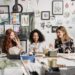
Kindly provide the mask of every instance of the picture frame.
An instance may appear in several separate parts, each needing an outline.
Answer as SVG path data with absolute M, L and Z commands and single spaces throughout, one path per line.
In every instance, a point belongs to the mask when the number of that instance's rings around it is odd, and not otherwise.
M 7 13 L 9 13 L 10 9 L 9 11 L 9 5 L 0 5 L 0 14 Z
M 63 6 L 64 8 L 63 0 L 53 0 L 52 3 L 52 14 L 55 15 L 63 15 Z
M 29 32 L 29 27 L 23 26 L 21 26 L 20 29 L 22 35 L 28 36 Z
M 11 20 L 11 24 L 16 25 L 20 25 L 20 13 L 12 13 L 10 14 Z
M 0 14 L 0 23 L 1 25 L 10 24 L 10 14 L 8 13 L 2 13 L 4 14 Z
M 4 33 L 4 25 L 0 25 L 0 35 L 3 35 Z
M 29 37 L 30 32 L 34 29 L 34 12 L 23 12 L 25 13 L 21 13 L 20 16 L 20 22 L 21 20 L 20 25 L 21 25 L 20 30 L 20 35 L 26 36 L 28 39 Z M 24 20 L 25 20 L 25 22 L 21 22 Z M 27 21 L 27 22 L 26 23 L 26 21 Z
M 13 29 L 18 35 L 20 32 L 20 25 L 14 25 L 13 28 Z
M 50 32 L 55 33 L 57 28 L 59 27 L 57 26 L 52 26 L 52 31 Z
M 50 20 L 50 11 L 42 11 L 41 14 L 41 20 Z
M 13 31 L 13 25 L 8 24 L 7 26 L 6 24 L 4 30 L 5 28 L 5 33 L 7 29 L 12 29 Z
M 21 22 L 21 26 L 29 26 L 30 22 L 29 24 L 30 21 L 29 16 L 30 15 L 26 13 L 22 13 L 20 17 Z

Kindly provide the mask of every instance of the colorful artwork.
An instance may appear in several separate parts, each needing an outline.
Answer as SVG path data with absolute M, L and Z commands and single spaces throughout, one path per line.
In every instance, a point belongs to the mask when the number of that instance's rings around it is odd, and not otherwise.
M 19 13 L 11 13 L 11 23 L 15 25 L 17 24 L 21 24 L 20 23 Z
M 4 25 L 5 24 L 9 24 L 9 14 L 0 14 L 0 24 Z
M 20 25 L 14 25 L 14 31 L 17 33 L 21 32 L 20 31 Z
M 13 29 L 13 25 L 5 25 L 5 31 L 8 29 Z

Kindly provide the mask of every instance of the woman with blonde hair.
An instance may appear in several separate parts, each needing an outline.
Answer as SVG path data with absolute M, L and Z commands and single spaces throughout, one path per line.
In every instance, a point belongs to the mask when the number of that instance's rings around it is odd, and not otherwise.
M 69 36 L 65 27 L 63 26 L 59 26 L 56 30 L 57 39 L 55 41 L 55 48 L 58 48 L 58 52 L 61 53 L 66 53 L 70 52 L 70 53 L 74 52 L 74 46 L 73 39 Z

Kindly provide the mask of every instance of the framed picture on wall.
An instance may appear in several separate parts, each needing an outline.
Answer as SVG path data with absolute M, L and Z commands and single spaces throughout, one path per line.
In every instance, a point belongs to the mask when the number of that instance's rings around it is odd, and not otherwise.
M 22 13 L 20 17 L 21 17 L 21 26 L 29 26 L 29 14 Z
M 13 28 L 13 30 L 17 33 L 21 32 L 20 31 L 20 25 L 14 25 Z
M 25 13 L 21 13 L 20 16 L 21 23 L 20 26 L 21 24 L 20 29 L 20 35 L 25 36 L 28 38 L 30 33 L 34 28 L 34 12 L 27 12 Z
M 29 27 L 23 26 L 21 26 L 20 31 L 21 29 L 21 34 L 25 34 L 29 32 Z
M 59 27 L 57 26 L 52 26 L 52 33 L 55 33 L 57 28 Z
M 3 24 L 9 24 L 10 22 L 10 17 L 8 13 L 3 13 L 5 14 L 0 14 L 0 24 L 3 25 L 1 24 L 5 25 Z
M 63 0 L 53 0 L 52 3 L 52 14 L 55 15 L 63 15 L 63 6 L 64 8 L 63 4 Z
M 0 14 L 7 13 L 9 13 L 9 5 L 0 5 Z
M 0 35 L 4 34 L 4 25 L 0 25 Z
M 13 25 L 5 25 L 5 31 L 8 29 L 13 29 Z
M 41 14 L 41 20 L 50 20 L 50 11 L 42 11 Z
M 20 13 L 11 13 L 10 18 L 11 16 L 11 24 L 16 25 L 20 25 Z

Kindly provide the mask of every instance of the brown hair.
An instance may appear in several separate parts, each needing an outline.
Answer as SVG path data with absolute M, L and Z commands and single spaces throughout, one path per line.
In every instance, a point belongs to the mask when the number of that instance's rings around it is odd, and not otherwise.
M 2 51 L 5 53 L 8 53 L 9 48 L 14 46 L 13 45 L 11 38 L 10 40 L 10 36 L 11 32 L 13 32 L 17 40 L 19 40 L 18 36 L 16 34 L 12 29 L 8 29 L 7 31 L 6 29 L 5 37 L 3 43 Z
M 58 31 L 59 30 L 63 32 L 64 32 L 63 39 L 63 41 L 68 41 L 70 38 L 67 32 L 67 31 L 64 26 L 59 26 L 56 30 L 56 34 Z M 57 35 L 57 39 L 59 39 L 59 37 Z

